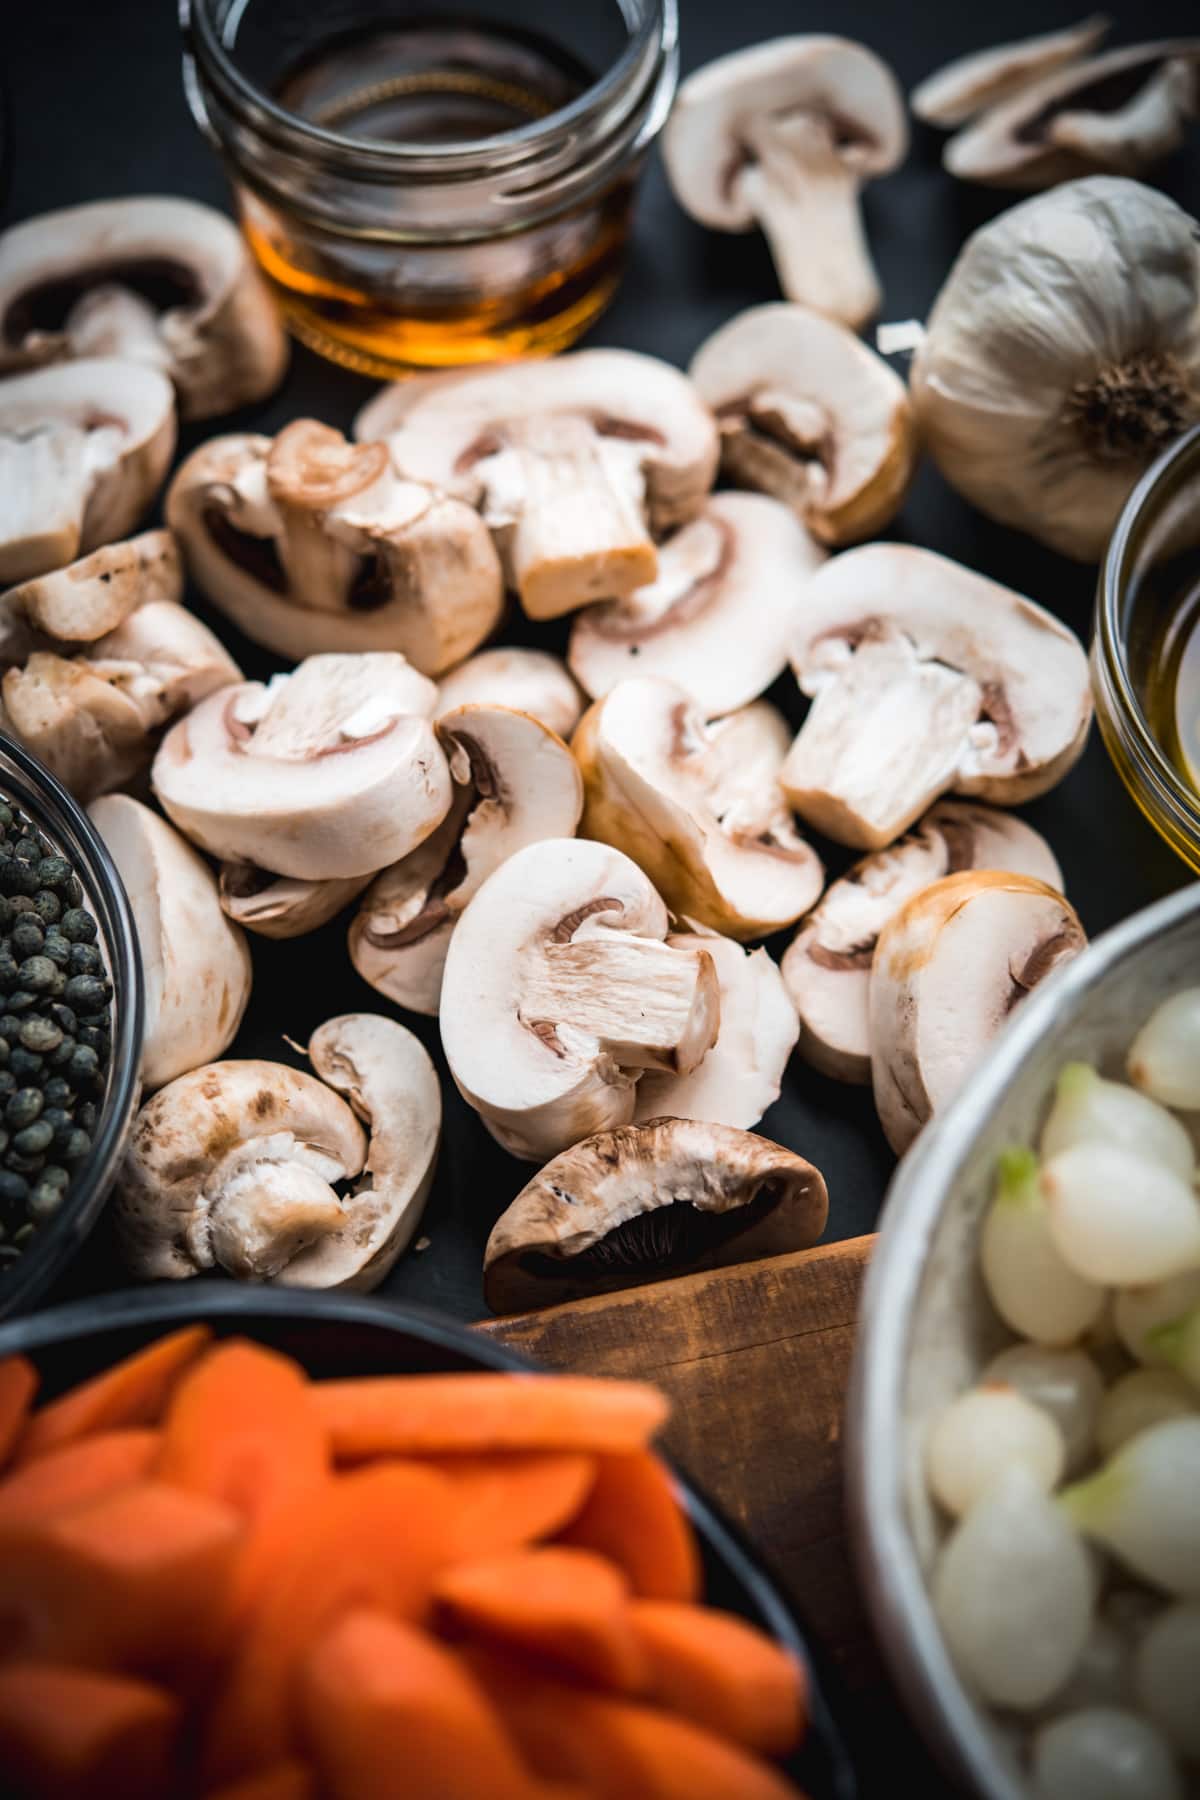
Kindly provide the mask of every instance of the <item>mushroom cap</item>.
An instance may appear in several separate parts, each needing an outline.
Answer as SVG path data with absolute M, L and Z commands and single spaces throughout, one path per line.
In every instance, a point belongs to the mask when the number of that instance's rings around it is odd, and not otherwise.
M 437 1014 L 446 949 L 457 918 L 486 878 L 517 850 L 544 838 L 571 838 L 577 828 L 583 804 L 582 778 L 573 756 L 563 741 L 530 715 L 499 706 L 466 705 L 437 719 L 435 730 L 455 784 L 455 800 L 441 827 L 408 857 L 376 877 L 350 929 L 350 956 L 361 976 L 397 1003 L 427 1014 Z
M 88 812 L 114 859 L 133 909 L 144 976 L 146 1015 L 140 1076 L 147 1088 L 158 1088 L 189 1070 L 219 1058 L 234 1040 L 251 993 L 251 959 L 242 932 L 226 918 L 219 905 L 216 883 L 209 868 L 177 831 L 152 811 L 127 795 L 111 794 L 94 800 Z
M 180 602 L 183 594 L 183 569 L 172 533 L 155 528 L 118 544 L 107 544 L 66 566 L 29 580 L 0 594 L 0 611 L 22 622 L 29 630 L 64 643 L 90 644 L 116 629 L 139 605 L 157 601 Z
M 792 665 L 802 690 L 815 701 L 783 768 L 782 785 L 796 811 L 838 841 L 865 849 L 882 848 L 902 833 L 937 797 L 949 791 L 1003 804 L 1017 804 L 1049 790 L 1081 755 L 1092 715 L 1086 655 L 1073 632 L 1036 604 L 933 552 L 899 544 L 873 544 L 845 552 L 827 563 L 806 585 L 801 627 L 793 644 Z
M 718 418 L 724 473 L 740 484 L 761 490 L 788 504 L 820 542 L 840 546 L 876 535 L 891 522 L 907 494 L 917 463 L 918 445 L 906 386 L 886 362 L 844 326 L 805 307 L 780 301 L 748 309 L 720 328 L 697 350 L 688 373 Z
M 763 701 L 709 725 L 689 695 L 673 682 L 651 676 L 626 679 L 586 713 L 572 742 L 585 782 L 584 834 L 625 850 L 649 874 L 673 912 L 738 939 L 764 936 L 793 922 L 819 898 L 824 875 L 817 854 L 794 830 L 777 778 L 791 733 L 779 714 Z
M 161 368 L 178 388 L 182 416 L 199 419 L 263 398 L 281 382 L 288 360 L 288 340 L 278 313 L 235 222 L 212 208 L 177 196 L 148 196 L 103 200 L 45 213 L 0 234 L 0 370 L 88 354 L 113 354 Z
M 502 1313 L 551 1304 L 677 1274 L 804 1248 L 816 1241 L 827 1220 L 827 1191 L 821 1174 L 803 1158 L 758 1136 L 721 1125 L 676 1118 L 661 1118 L 633 1126 L 601 1131 L 557 1155 L 520 1193 L 493 1227 L 484 1256 L 485 1299 L 493 1311 Z
M 0 581 L 13 584 L 58 568 L 99 545 L 127 536 L 139 521 L 165 476 L 177 441 L 174 396 L 169 380 L 152 368 L 108 358 L 90 358 L 15 375 L 0 384 Z
M 899 843 L 865 857 L 830 887 L 803 924 L 782 958 L 782 976 L 800 1020 L 800 1054 L 817 1070 L 836 1079 L 863 1084 L 871 1081 L 869 1006 L 870 970 L 879 931 L 908 899 L 942 876 L 971 869 L 998 869 L 1034 878 L 1059 891 L 1063 880 L 1056 860 L 1042 836 L 1016 816 L 968 802 L 941 800 Z
M 309 880 L 280 876 L 243 862 L 226 862 L 220 867 L 218 887 L 221 909 L 229 919 L 258 935 L 275 940 L 293 939 L 322 927 L 357 898 L 371 879 L 370 874 L 341 879 Z
M 345 1219 L 331 1183 L 358 1175 L 367 1152 L 364 1133 L 349 1105 L 320 1080 L 282 1064 L 251 1060 L 216 1062 L 188 1072 L 159 1090 L 138 1113 L 119 1173 L 114 1217 L 122 1252 L 133 1273 L 146 1278 L 183 1278 L 218 1265 L 244 1276 L 267 1279 L 317 1236 L 338 1230 Z
M 776 501 L 752 494 L 721 493 L 709 497 L 700 513 L 659 548 L 658 578 L 626 598 L 590 607 L 576 616 L 567 655 L 572 672 L 593 699 L 607 694 L 629 676 L 663 675 L 687 691 L 709 719 L 735 710 L 760 696 L 786 667 L 804 581 L 820 564 L 824 556 L 795 517 Z
M 439 679 L 438 717 L 466 704 L 500 705 L 529 714 L 567 741 L 584 710 L 584 698 L 561 658 L 541 650 L 519 647 L 494 647 L 476 653 Z
M 436 1070 L 427 1052 L 411 1032 L 393 1020 L 370 1014 L 349 1014 L 324 1022 L 309 1040 L 308 1055 L 320 1079 L 346 1098 L 371 1131 L 365 1166 L 344 1204 L 346 1223 L 297 1254 L 277 1275 L 280 1285 L 310 1288 L 346 1288 L 368 1293 L 382 1281 L 411 1241 L 432 1185 L 441 1131 L 441 1093 Z
M 910 106 L 915 116 L 930 124 L 948 128 L 959 126 L 985 109 L 1006 101 L 1067 64 L 1089 54 L 1110 30 L 1111 19 L 1097 13 L 1072 26 L 989 48 L 954 60 L 927 77 L 910 94 Z
M 638 1083 L 635 1123 L 667 1116 L 739 1128 L 752 1128 L 780 1095 L 783 1075 L 799 1034 L 799 1021 L 779 969 L 764 949 L 749 951 L 729 938 L 708 932 L 670 935 L 666 941 L 673 948 L 707 953 L 715 966 L 720 994 L 720 1028 L 717 1042 L 694 1071 L 679 1075 L 647 1070 Z
M 917 892 L 881 929 L 872 966 L 869 1021 L 874 1098 L 887 1139 L 897 1154 L 903 1153 L 928 1118 L 953 1097 L 1019 1001 L 1060 964 L 1086 947 L 1081 921 L 1060 893 L 1029 876 L 979 869 L 946 876 Z
M 517 852 L 489 877 L 465 908 L 451 939 L 444 968 L 439 1018 L 446 1061 L 459 1089 L 497 1139 L 515 1155 L 541 1161 L 593 1131 L 628 1122 L 634 1111 L 636 1073 L 646 1067 L 693 1068 L 715 1041 L 720 1020 L 717 982 L 711 959 L 666 947 L 667 909 L 642 871 L 627 856 L 602 844 L 570 839 L 542 841 Z
M 663 137 L 664 162 L 679 205 L 703 224 L 724 231 L 749 230 L 756 219 L 738 179 L 747 160 L 746 126 L 766 116 L 805 113 L 826 122 L 843 162 L 865 179 L 897 167 L 908 149 L 908 129 L 903 97 L 888 67 L 865 46 L 841 37 L 812 34 L 772 39 L 717 59 L 688 77 L 680 88 Z
M 451 778 L 427 717 L 436 702 L 436 688 L 396 654 L 310 657 L 288 676 L 276 676 L 271 684 L 243 683 L 210 696 L 169 731 L 155 759 L 151 776 L 155 791 L 168 815 L 193 841 L 220 859 L 247 862 L 308 881 L 368 874 L 407 853 L 436 827 L 451 803 Z

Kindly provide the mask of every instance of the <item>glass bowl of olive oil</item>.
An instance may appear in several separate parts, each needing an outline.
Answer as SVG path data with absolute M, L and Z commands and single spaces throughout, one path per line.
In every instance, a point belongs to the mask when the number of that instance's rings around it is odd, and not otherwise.
M 1133 798 L 1164 838 L 1193 869 L 1200 873 L 1200 429 L 1197 425 L 1168 448 L 1134 489 L 1113 534 L 1101 569 L 1091 670 L 1098 720 L 1108 751 Z

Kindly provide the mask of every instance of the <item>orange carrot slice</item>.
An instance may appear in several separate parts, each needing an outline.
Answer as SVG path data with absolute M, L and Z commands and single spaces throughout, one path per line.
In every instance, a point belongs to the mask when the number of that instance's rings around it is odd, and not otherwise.
M 631 1609 L 634 1628 L 643 1649 L 648 1671 L 646 1693 L 658 1704 L 761 1754 L 781 1757 L 796 1748 L 802 1735 L 804 1720 L 804 1673 L 793 1657 L 741 1618 L 713 1609 L 667 1602 L 637 1601 Z
M 208 1327 L 196 1324 L 163 1337 L 41 1408 L 31 1418 L 17 1446 L 17 1461 L 22 1463 L 94 1431 L 158 1425 L 177 1378 L 212 1338 Z
M 581 1512 L 559 1537 L 561 1542 L 596 1551 L 623 1569 L 635 1594 L 646 1598 L 687 1602 L 699 1598 L 701 1574 L 694 1534 L 666 1469 L 654 1455 L 644 1451 L 598 1458 L 596 1479 Z
M 315 1776 L 307 1765 L 297 1760 L 289 1760 L 244 1780 L 209 1791 L 207 1800 L 317 1800 L 317 1789 Z
M 128 1677 L 24 1660 L 0 1664 L 0 1761 L 6 1794 L 15 1792 L 32 1800 L 153 1800 L 174 1790 L 170 1764 L 180 1714 L 176 1701 L 163 1690 Z
M 464 1543 L 479 1556 L 516 1548 L 553 1535 L 579 1512 L 594 1479 L 595 1459 L 572 1452 L 513 1452 L 492 1454 L 476 1453 L 421 1458 L 423 1463 L 452 1479 L 463 1519 Z
M 645 1446 L 665 1421 L 669 1408 L 664 1396 L 649 1385 L 584 1377 L 488 1373 L 366 1378 L 320 1382 L 314 1386 L 315 1401 L 330 1431 L 335 1455 L 348 1460 L 391 1454 L 414 1455 L 467 1451 L 531 1450 L 628 1451 Z
M 241 1528 L 237 1515 L 220 1503 L 149 1481 L 120 1488 L 86 1503 L 31 1520 L 12 1520 L 0 1529 L 0 1618 L 4 1619 L 9 1647 L 21 1654 L 112 1669 L 141 1668 L 204 1653 L 225 1605 Z
M 447 1626 L 551 1663 L 556 1673 L 563 1672 L 606 1688 L 632 1693 L 645 1680 L 646 1664 L 631 1623 L 628 1583 L 610 1563 L 588 1551 L 553 1546 L 516 1551 L 483 1560 L 464 1562 L 443 1571 L 434 1590 Z
M 414 1795 L 440 1800 L 531 1800 L 541 1789 L 522 1764 L 497 1714 L 461 1662 L 424 1632 L 371 1610 L 350 1611 L 311 1651 L 303 1667 L 299 1687 L 299 1707 L 311 1751 L 331 1800 L 409 1800 Z
M 22 1355 L 13 1355 L 0 1361 L 0 1470 L 6 1465 L 25 1426 L 32 1400 L 38 1385 L 38 1374 L 30 1360 Z
M 160 1434 L 147 1428 L 103 1432 L 72 1442 L 18 1467 L 0 1485 L 0 1526 L 17 1519 L 38 1519 L 50 1512 L 92 1500 L 112 1490 L 146 1478 L 158 1453 Z

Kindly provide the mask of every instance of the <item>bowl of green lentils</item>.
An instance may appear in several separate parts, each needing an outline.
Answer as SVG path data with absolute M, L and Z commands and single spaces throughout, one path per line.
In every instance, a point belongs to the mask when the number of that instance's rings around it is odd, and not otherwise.
M 92 1228 L 112 1185 L 140 1094 L 139 1070 L 143 1025 L 143 982 L 133 917 L 116 867 L 84 812 L 39 761 L 0 732 L 0 1317 L 27 1308 L 61 1273 Z

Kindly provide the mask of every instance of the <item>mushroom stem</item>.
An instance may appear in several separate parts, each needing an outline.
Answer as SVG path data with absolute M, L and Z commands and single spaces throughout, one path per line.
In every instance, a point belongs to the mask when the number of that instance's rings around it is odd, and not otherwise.
M 580 937 L 568 942 L 546 944 L 530 967 L 522 998 L 521 1021 L 553 1047 L 563 1044 L 563 1032 L 578 1032 L 594 1038 L 621 1068 L 653 1068 L 684 1074 L 695 1068 L 716 1039 L 719 1025 L 719 990 L 713 962 L 707 954 L 676 949 L 654 939 L 616 932 L 604 936 Z M 637 1019 L 637 1037 L 629 1036 L 629 1022 Z
M 207 1219 L 207 1235 L 212 1258 L 219 1267 L 242 1279 L 268 1280 L 279 1274 L 301 1250 L 343 1227 L 346 1215 L 335 1191 L 319 1173 L 300 1160 L 268 1161 L 257 1144 L 249 1146 L 246 1164 L 226 1175 L 220 1196 Z
M 152 364 L 169 372 L 170 358 L 160 337 L 158 317 L 153 307 L 132 289 L 115 284 L 106 284 L 89 290 L 71 310 L 64 327 L 72 357 L 109 356 Z

